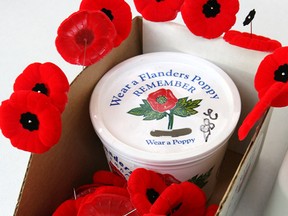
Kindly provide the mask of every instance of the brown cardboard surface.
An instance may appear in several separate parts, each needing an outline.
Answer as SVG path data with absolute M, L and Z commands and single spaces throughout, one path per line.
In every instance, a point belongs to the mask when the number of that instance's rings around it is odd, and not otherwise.
M 134 27 L 129 37 L 120 47 L 116 48 L 106 57 L 96 64 L 86 68 L 74 81 L 71 86 L 68 97 L 69 101 L 63 114 L 62 119 L 62 136 L 58 144 L 52 149 L 46 153 L 39 155 L 35 154 L 31 156 L 25 180 L 16 210 L 14 215 L 21 216 L 40 216 L 51 215 L 57 206 L 66 199 L 72 196 L 74 188 L 84 184 L 90 183 L 92 175 L 97 169 L 107 169 L 106 160 L 102 146 L 92 126 L 89 115 L 89 106 L 90 96 L 97 82 L 107 70 L 124 60 L 131 57 L 142 53 L 142 44 L 141 19 L 138 18 L 134 20 Z
M 89 111 L 89 103 L 91 94 L 95 86 L 104 73 L 117 64 L 128 58 L 142 53 L 142 21 L 140 17 L 133 20 L 133 28 L 129 37 L 120 47 L 116 48 L 107 56 L 96 64 L 88 67 L 77 77 L 71 85 L 69 93 L 69 101 L 63 115 L 63 128 L 61 140 L 53 149 L 44 154 L 38 155 L 34 154 L 31 157 L 17 207 L 15 211 L 16 216 L 47 216 L 52 214 L 59 204 L 68 198 L 73 196 L 73 188 L 92 182 L 92 175 L 96 170 L 108 168 L 102 145 L 94 130 L 90 120 Z M 230 150 L 226 154 L 223 161 L 223 165 L 220 170 L 218 185 L 210 200 L 211 203 L 219 203 L 222 199 L 233 177 L 238 176 L 234 174 L 243 156 Z

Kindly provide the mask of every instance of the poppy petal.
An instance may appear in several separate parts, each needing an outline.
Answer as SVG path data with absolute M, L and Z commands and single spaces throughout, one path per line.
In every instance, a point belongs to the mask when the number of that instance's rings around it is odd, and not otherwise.
M 77 216 L 78 214 L 79 206 L 80 208 L 82 201 L 83 203 L 84 198 L 80 197 L 76 199 L 71 199 L 64 201 L 61 205 L 60 204 L 52 215 L 53 216 L 68 216 L 66 215 L 73 216 Z
M 114 40 L 114 46 L 116 47 L 120 45 L 123 40 L 127 38 L 131 30 L 132 24 L 132 15 L 130 6 L 123 0 L 82 0 L 81 4 L 80 5 L 80 10 L 97 11 L 102 11 L 111 20 L 114 25 L 117 32 L 117 35 Z
M 134 3 L 137 10 L 146 20 L 154 21 L 155 22 L 159 22 L 170 21 L 176 18 L 177 15 L 180 10 L 182 4 L 184 0 L 134 0 Z
M 233 45 L 248 49 L 254 50 L 261 51 L 271 52 L 282 46 L 280 42 L 276 40 L 270 39 L 270 38 L 259 35 L 253 34 L 246 32 L 241 32 L 234 30 L 228 30 L 224 35 L 224 40 L 229 43 Z
M 167 187 L 161 175 L 153 171 L 144 169 L 145 168 L 137 168 L 137 169 L 133 171 L 128 180 L 128 183 L 127 188 L 130 195 L 130 197 L 131 201 L 139 213 L 141 215 L 142 215 L 149 212 L 152 205 L 165 188 Z
M 100 11 L 78 11 L 72 14 L 66 19 L 61 23 L 58 29 L 58 34 L 55 41 L 56 47 L 61 56 L 68 62 L 72 64 L 76 64 L 86 66 L 88 66 L 96 62 L 102 58 L 111 51 L 114 46 L 113 42 L 116 36 L 116 31 L 114 25 L 106 15 Z
M 97 184 L 108 185 L 112 185 L 120 187 L 122 187 L 126 186 L 127 182 L 126 179 L 116 174 L 109 171 L 104 170 L 100 170 L 96 172 L 95 172 L 93 176 L 93 182 Z
M 171 214 L 176 216 L 187 215 L 193 215 L 198 216 L 204 215 L 205 211 L 206 201 L 206 197 L 204 192 L 198 187 L 194 184 L 190 182 L 183 182 L 179 184 L 173 184 L 166 188 L 160 195 L 151 208 L 150 213 L 159 214 L 166 214 L 164 215 Z

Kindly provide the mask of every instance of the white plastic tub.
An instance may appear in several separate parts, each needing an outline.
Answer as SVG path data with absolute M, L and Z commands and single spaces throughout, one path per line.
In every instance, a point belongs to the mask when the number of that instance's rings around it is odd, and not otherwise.
M 181 181 L 190 180 L 197 183 L 206 193 L 208 197 L 211 193 L 216 181 L 217 172 L 226 149 L 228 141 L 235 128 L 239 118 L 241 106 L 240 98 L 237 88 L 225 72 L 215 65 L 201 58 L 182 53 L 168 52 L 155 52 L 134 57 L 119 64 L 106 73 L 96 86 L 91 97 L 90 108 L 91 119 L 96 132 L 102 141 L 110 168 L 128 178 L 132 171 L 139 166 L 166 174 L 168 178 L 172 178 Z

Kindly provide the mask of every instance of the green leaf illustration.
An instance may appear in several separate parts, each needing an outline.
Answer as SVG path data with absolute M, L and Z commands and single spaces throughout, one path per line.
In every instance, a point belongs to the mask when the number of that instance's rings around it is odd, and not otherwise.
M 161 113 L 153 110 L 147 100 L 142 100 L 143 102 L 143 104 L 140 104 L 140 107 L 134 108 L 127 112 L 130 114 L 137 116 L 142 116 L 144 117 L 143 120 L 159 120 L 167 116 L 167 112 Z
M 197 185 L 198 187 L 203 188 L 208 182 L 208 178 L 209 178 L 214 167 L 213 167 L 209 169 L 209 171 L 203 174 L 199 175 L 199 174 L 195 176 L 188 180 L 188 181 Z
M 199 112 L 194 109 L 198 107 L 201 105 L 199 105 L 202 100 L 202 99 L 195 100 L 189 99 L 188 101 L 188 97 L 184 97 L 186 98 L 182 98 L 178 99 L 176 106 L 170 111 L 174 114 L 181 117 L 185 117 L 197 114 Z

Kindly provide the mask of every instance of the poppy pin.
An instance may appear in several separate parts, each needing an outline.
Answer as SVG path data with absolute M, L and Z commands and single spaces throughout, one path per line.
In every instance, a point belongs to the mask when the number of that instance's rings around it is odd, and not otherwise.
M 252 22 L 254 18 L 256 13 L 256 9 L 252 9 L 246 17 L 243 23 L 244 26 L 250 24 L 250 33 L 246 32 L 241 32 L 234 30 L 230 30 L 225 33 L 223 39 L 227 42 L 233 45 L 248 49 L 260 51 L 272 52 L 276 49 L 282 46 L 280 42 L 276 40 L 265 37 L 261 35 L 253 34 Z
M 17 148 L 34 153 L 42 153 L 48 150 L 57 143 L 60 138 L 62 129 L 61 122 L 61 114 L 57 108 L 52 104 L 47 96 L 33 91 L 23 91 L 15 91 L 10 97 L 10 99 L 3 101 L 0 107 L 0 127 L 4 136 L 10 139 L 12 145 Z
M 55 41 L 56 47 L 59 53 L 63 58 L 63 59 L 72 64 L 88 66 L 96 62 L 102 58 L 111 51 L 114 46 L 114 41 L 117 34 L 114 26 L 110 19 L 101 11 L 90 11 L 82 10 L 73 13 L 66 19 L 62 22 L 58 28 L 58 34 Z
M 256 122 L 265 112 L 269 107 L 283 107 L 288 105 L 288 96 L 287 98 L 288 90 L 288 47 L 282 47 L 277 49 L 271 54 L 267 55 L 261 62 L 257 70 L 254 81 L 254 86 L 258 93 L 259 100 L 256 104 L 253 109 L 246 117 L 243 122 L 238 131 L 238 136 L 240 140 L 243 140 Z
M 205 38 L 210 39 L 216 38 L 220 36 L 227 31 L 235 24 L 236 20 L 236 15 L 239 10 L 239 4 L 238 0 L 185 0 L 181 8 L 181 14 L 184 22 L 190 31 L 197 36 L 201 36 Z
M 60 112 L 63 112 L 68 99 L 67 98 L 67 93 L 69 90 L 69 83 L 63 71 L 56 65 L 50 62 L 44 63 L 33 63 L 27 66 L 24 70 L 16 79 L 13 87 L 15 91 L 24 90 L 37 92 L 45 95 L 50 98 L 52 103 L 58 108 Z

